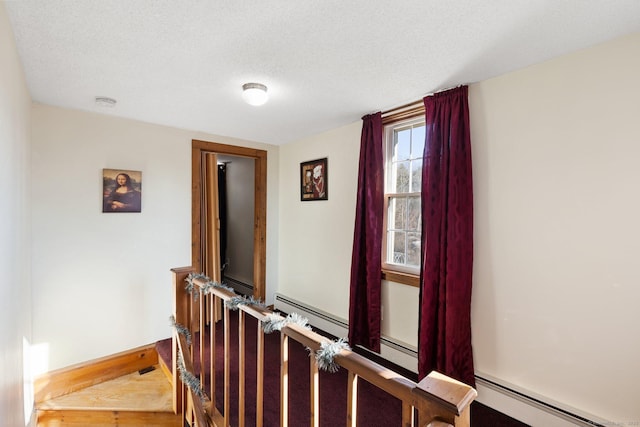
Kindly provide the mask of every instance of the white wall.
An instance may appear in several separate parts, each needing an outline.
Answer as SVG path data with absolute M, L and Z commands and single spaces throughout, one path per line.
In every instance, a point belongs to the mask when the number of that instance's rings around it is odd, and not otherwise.
M 640 378 L 640 342 L 637 329 L 640 324 L 640 271 L 637 266 L 640 253 L 640 143 L 640 81 L 640 33 L 471 86 L 470 105 L 474 167 L 475 223 L 476 228 L 472 320 L 476 369 L 575 408 L 618 422 L 640 421 L 640 409 L 636 391 Z
M 280 282 L 277 292 L 320 309 L 340 319 L 347 320 L 349 312 L 349 286 L 354 226 L 361 130 L 361 120 L 352 124 L 317 135 L 298 142 L 281 146 L 280 153 L 280 209 L 281 213 L 280 258 Z M 382 301 L 383 309 L 382 334 L 416 347 L 417 343 L 417 288 L 385 282 L 383 286 Z M 328 157 L 328 201 L 300 201 L 300 162 Z
M 280 279 L 278 292 L 342 318 L 348 319 L 349 279 L 351 259 L 360 134 L 361 124 L 355 123 L 299 142 L 280 146 L 280 220 L 282 224 L 280 239 Z M 328 201 L 300 201 L 300 162 L 328 157 Z
M 277 147 L 192 132 L 96 114 L 37 105 L 33 109 L 32 203 L 33 207 L 33 316 L 34 341 L 49 345 L 50 370 L 154 342 L 170 335 L 168 318 L 171 313 L 170 268 L 191 265 L 191 140 L 196 139 L 268 150 L 268 184 L 267 233 L 269 237 L 267 267 L 267 295 L 273 294 L 277 276 L 277 210 L 273 210 L 277 196 Z M 102 168 L 142 170 L 142 213 L 103 214 L 101 210 Z
M 0 426 L 25 426 L 24 401 L 31 409 L 32 393 L 24 393 L 23 381 L 29 382 L 29 375 L 23 376 L 23 338 L 31 341 L 31 316 L 30 257 L 29 253 L 30 233 L 29 220 L 30 214 L 29 197 L 30 181 L 29 177 L 31 101 L 15 46 L 4 3 L 0 3 L 0 187 L 0 271 L 2 275 L 0 282 Z
M 640 325 L 640 271 L 636 267 L 640 253 L 640 166 L 640 129 L 637 125 L 640 114 L 640 35 L 636 35 L 470 86 L 470 111 L 474 162 L 475 248 L 472 329 L 476 371 L 572 410 L 620 422 L 640 421 L 635 387 L 640 381 L 640 342 L 636 328 Z M 310 138 L 281 147 L 281 178 L 280 293 L 344 319 L 348 318 L 349 281 L 360 133 L 360 121 Z M 386 282 L 383 286 L 383 334 L 415 346 L 417 340 L 417 289 Z M 329 156 L 329 200 L 325 202 L 299 202 L 299 162 Z

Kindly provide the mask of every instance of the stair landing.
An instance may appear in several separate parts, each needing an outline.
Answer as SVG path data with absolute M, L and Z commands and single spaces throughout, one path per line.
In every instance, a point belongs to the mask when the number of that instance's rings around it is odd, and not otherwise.
M 167 377 L 158 364 L 154 370 L 143 374 L 136 372 L 126 375 L 39 403 L 37 407 L 38 413 L 38 427 L 89 426 L 128 426 L 170 427 L 181 426 L 179 416 L 173 415 L 172 404 L 172 389 Z

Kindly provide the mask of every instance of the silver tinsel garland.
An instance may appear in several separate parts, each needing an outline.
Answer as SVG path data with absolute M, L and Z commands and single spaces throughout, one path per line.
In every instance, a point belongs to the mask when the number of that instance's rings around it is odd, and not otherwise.
M 205 394 L 198 378 L 188 371 L 185 366 L 183 357 L 181 352 L 178 352 L 177 362 L 177 366 L 182 382 L 190 389 L 204 402 L 205 398 Z M 186 327 L 178 323 L 173 315 L 169 318 L 172 327 L 174 327 L 178 333 L 184 336 L 188 345 L 191 345 L 191 333 Z
M 305 318 L 296 313 L 289 314 L 286 318 L 282 318 L 282 317 L 274 313 L 273 313 L 266 316 L 266 318 L 262 320 L 262 325 L 264 333 L 270 334 L 275 331 L 279 331 L 285 326 L 292 323 L 302 327 L 306 329 L 311 330 L 311 328 L 308 324 L 308 319 Z
M 194 292 L 194 286 L 195 288 L 194 279 L 201 279 L 205 281 L 205 285 L 202 289 L 202 294 L 210 294 L 213 288 L 223 289 L 233 293 L 236 291 L 232 288 L 223 284 L 213 281 L 211 281 L 209 277 L 201 273 L 190 273 L 185 280 L 186 284 L 185 289 L 189 294 L 193 296 L 194 300 L 197 301 L 199 296 L 199 292 Z
M 238 295 L 233 297 L 230 299 L 225 301 L 225 306 L 229 308 L 230 310 L 234 311 L 238 309 L 242 305 L 255 305 L 264 308 L 267 306 L 260 299 L 256 299 L 252 296 L 248 297 Z
M 344 337 L 334 342 L 323 342 L 320 349 L 315 353 L 308 349 L 315 358 L 319 369 L 333 373 L 338 371 L 339 367 L 334 360 L 335 356 L 343 350 L 351 350 Z M 308 330 L 312 329 L 307 318 L 293 312 L 284 318 L 272 312 L 262 320 L 263 331 L 268 334 L 280 330 L 285 326 L 293 323 Z M 213 281 L 204 274 L 192 273 L 185 280 L 185 290 L 197 301 L 200 292 L 194 292 L 195 285 L 193 280 L 200 279 L 205 280 L 205 285 L 202 289 L 203 294 L 209 294 L 213 288 L 224 289 L 235 294 L 235 289 Z M 180 377 L 183 383 L 204 401 L 205 394 L 198 378 L 186 370 L 181 354 L 178 354 L 177 367 L 180 373 Z M 225 301 L 225 306 L 231 310 L 237 310 L 240 305 L 255 305 L 266 308 L 266 304 L 252 296 L 247 297 L 236 295 Z M 191 335 L 188 329 L 176 322 L 175 317 L 171 315 L 170 320 L 173 327 L 186 338 L 188 345 L 191 345 Z
M 208 282 L 210 279 L 205 275 L 201 273 L 190 273 L 185 280 L 186 284 L 185 289 L 190 295 L 194 295 L 194 297 L 197 301 L 197 297 L 198 293 L 193 294 L 194 286 L 194 280 L 197 279 L 202 279 Z
M 321 348 L 315 353 L 309 348 L 307 348 L 311 356 L 315 357 L 319 369 L 325 371 L 332 373 L 334 373 L 338 371 L 340 367 L 335 361 L 335 356 L 339 354 L 343 350 L 352 350 L 344 338 L 343 338 L 330 342 L 321 342 Z
M 204 294 L 210 294 L 212 289 L 216 288 L 219 289 L 223 289 L 233 293 L 235 293 L 234 289 L 226 285 L 213 281 L 207 281 L 205 285 L 202 290 Z
M 196 377 L 190 372 L 186 369 L 182 355 L 179 351 L 178 353 L 177 367 L 180 373 L 180 377 L 182 382 L 191 390 L 204 402 L 206 398 L 206 395 L 202 387 L 200 380 Z
M 172 327 L 175 328 L 178 333 L 184 336 L 186 340 L 188 345 L 191 345 L 191 334 L 187 327 L 184 326 L 178 323 L 173 315 L 171 315 L 169 319 Z

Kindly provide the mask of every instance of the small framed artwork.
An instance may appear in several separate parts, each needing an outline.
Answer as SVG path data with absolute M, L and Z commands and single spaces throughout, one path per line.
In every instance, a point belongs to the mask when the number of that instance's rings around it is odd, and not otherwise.
M 103 169 L 103 213 L 132 212 L 141 212 L 141 190 L 142 184 L 141 171 L 137 171 L 114 169 Z
M 326 158 L 309 161 L 300 163 L 301 200 L 302 201 L 328 200 L 328 162 Z

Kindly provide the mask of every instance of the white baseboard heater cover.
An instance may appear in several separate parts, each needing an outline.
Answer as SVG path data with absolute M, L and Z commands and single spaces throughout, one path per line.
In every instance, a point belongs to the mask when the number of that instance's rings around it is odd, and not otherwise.
M 476 388 L 478 392 L 477 400 L 481 403 L 522 422 L 535 427 L 606 427 L 614 424 L 598 418 L 590 414 L 582 414 L 578 411 L 540 397 L 533 397 L 534 393 L 519 390 L 515 387 L 483 373 L 476 372 Z M 276 292 L 274 305 L 276 309 L 286 313 L 297 313 L 307 318 L 313 326 L 337 337 L 348 337 L 348 322 L 345 320 Z M 383 336 L 381 340 L 381 357 L 413 372 L 417 372 L 417 350 L 408 345 Z
M 286 313 L 295 312 L 306 317 L 313 326 L 339 338 L 348 336 L 348 322 L 345 320 L 280 294 L 276 294 L 275 299 L 275 308 Z M 381 339 L 381 351 L 380 356 L 404 368 L 417 373 L 417 350 L 408 345 L 383 336 Z

